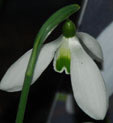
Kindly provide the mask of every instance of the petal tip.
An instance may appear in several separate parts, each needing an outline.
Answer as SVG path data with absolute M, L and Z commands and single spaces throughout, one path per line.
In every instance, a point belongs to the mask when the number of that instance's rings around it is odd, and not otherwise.
M 106 100 L 95 101 L 97 102 L 88 107 L 90 109 L 87 109 L 86 113 L 91 117 L 96 120 L 103 120 L 105 118 L 108 108 L 108 100 L 104 99 Z M 96 105 L 96 103 L 97 103 L 97 104 Z M 88 112 L 87 113 L 87 111 L 88 111 Z

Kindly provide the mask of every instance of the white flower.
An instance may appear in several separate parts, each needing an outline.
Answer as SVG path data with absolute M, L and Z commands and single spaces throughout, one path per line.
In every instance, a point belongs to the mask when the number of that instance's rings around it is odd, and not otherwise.
M 108 106 L 108 98 L 103 78 L 97 66 L 91 58 L 90 56 L 92 56 L 95 60 L 102 61 L 103 61 L 103 58 L 101 48 L 99 44 L 94 38 L 87 34 L 82 32 L 77 32 L 75 36 L 67 38 L 66 37 L 62 35 L 56 40 L 52 42 L 46 44 L 42 47 L 37 61 L 33 78 L 32 83 L 32 84 L 39 78 L 42 73 L 48 66 L 53 59 L 54 59 L 53 64 L 55 72 L 56 71 L 61 73 L 61 72 L 65 71 L 66 74 L 70 74 L 73 92 L 74 93 L 74 97 L 77 103 L 82 110 L 91 117 L 98 120 L 102 119 L 105 117 Z M 0 89 L 3 90 L 10 92 L 17 91 L 21 90 L 23 84 L 25 73 L 27 66 L 32 50 L 30 50 L 26 53 L 13 64 L 8 70 L 2 79 L 0 85 Z M 86 49 L 90 52 L 89 56 L 84 49 Z

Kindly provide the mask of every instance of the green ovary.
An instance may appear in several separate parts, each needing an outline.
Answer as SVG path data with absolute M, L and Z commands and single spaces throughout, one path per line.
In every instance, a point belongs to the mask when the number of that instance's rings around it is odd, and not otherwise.
M 64 48 L 64 46 L 60 48 L 56 56 L 55 66 L 53 67 L 55 67 L 55 71 L 60 72 L 60 73 L 64 71 L 65 69 L 65 73 L 68 74 L 70 73 L 70 50 L 67 46 L 67 48 Z

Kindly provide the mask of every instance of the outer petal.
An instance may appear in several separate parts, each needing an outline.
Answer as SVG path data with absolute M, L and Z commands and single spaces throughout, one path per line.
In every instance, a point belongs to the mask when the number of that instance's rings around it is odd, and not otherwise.
M 97 40 L 88 34 L 86 33 L 81 32 L 77 32 L 77 37 L 80 39 L 81 43 L 84 47 L 90 56 L 96 60 L 100 62 L 104 61 L 103 60 L 103 55 L 102 50 L 100 46 L 100 45 Z
M 72 86 L 74 94 L 75 99 L 77 103 L 83 111 L 91 117 L 98 120 L 102 120 L 105 116 L 108 106 L 108 97 L 106 91 L 105 85 L 102 77 L 98 68 L 91 58 L 89 57 L 79 43 L 74 43 L 76 44 L 75 46 L 72 42 L 71 44 L 71 76 Z
M 112 54 L 113 50 L 113 34 L 110 32 L 113 32 L 113 22 L 109 24 L 100 34 L 97 39 L 98 39 L 102 48 L 104 56 L 104 65 L 103 63 L 104 68 L 102 72 L 102 74 L 105 80 L 107 88 L 109 95 L 110 97 L 113 93 L 113 52 Z
M 0 85 L 0 89 L 3 90 L 10 92 L 17 91 L 21 90 L 22 88 L 23 83 L 24 79 L 25 73 L 27 66 L 32 50 L 30 50 L 27 52 L 21 57 L 12 65 L 11 66 L 7 71 L 6 73 L 2 79 Z M 55 41 L 44 45 L 41 50 L 37 61 L 34 74 L 32 84 L 37 80 L 44 70 L 45 70 L 52 60 L 54 56 L 54 54 L 57 48 L 59 47 L 60 43 L 60 38 L 62 37 L 59 38 Z

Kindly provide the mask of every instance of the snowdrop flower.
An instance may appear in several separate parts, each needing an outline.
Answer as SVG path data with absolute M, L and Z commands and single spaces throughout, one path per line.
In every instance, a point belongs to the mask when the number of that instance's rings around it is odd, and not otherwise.
M 75 35 L 75 26 L 72 21 L 68 20 L 63 26 L 63 35 L 62 35 L 56 40 L 52 42 L 45 44 L 41 49 L 37 62 L 32 82 L 32 84 L 37 80 L 50 63 L 53 59 L 53 63 L 54 69 L 55 71 L 61 73 L 62 73 L 64 70 L 66 74 L 70 74 L 73 92 L 74 93 L 74 97 L 77 103 L 82 110 L 91 117 L 95 119 L 100 120 L 104 118 L 105 117 L 108 106 L 108 99 L 106 89 L 103 78 L 97 66 L 92 59 L 92 58 L 101 62 L 103 61 L 103 58 L 101 48 L 98 42 L 91 36 L 87 34 L 82 32 L 77 32 Z M 2 79 L 0 85 L 0 89 L 3 90 L 10 92 L 17 91 L 21 90 L 23 85 L 24 77 L 28 62 L 29 59 L 32 51 L 32 49 L 31 49 L 15 62 L 8 70 Z M 87 48 L 89 54 L 85 53 Z

